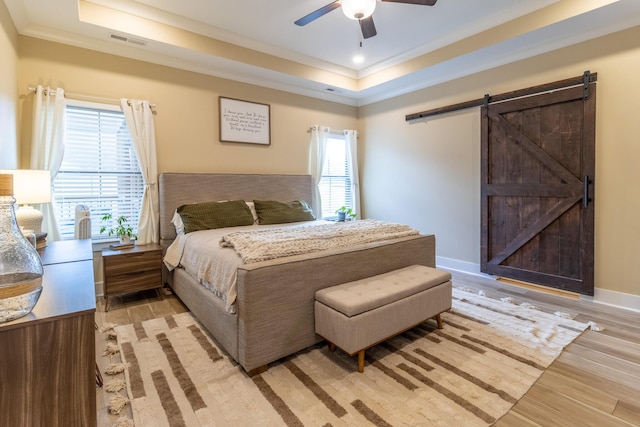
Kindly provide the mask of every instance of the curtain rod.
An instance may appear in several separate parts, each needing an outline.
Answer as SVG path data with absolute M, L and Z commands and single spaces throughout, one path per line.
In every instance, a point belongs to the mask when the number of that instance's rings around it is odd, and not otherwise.
M 87 101 L 94 102 L 99 102 L 120 105 L 120 101 L 119 99 L 100 97 L 75 93 L 71 92 L 64 91 L 65 97 L 68 97 L 74 99 Z M 35 93 L 38 89 L 33 87 L 28 87 L 28 90 Z M 150 104 L 150 106 L 153 110 L 156 106 L 156 104 Z M 52 93 L 55 93 L 55 90 L 49 89 L 45 89 Z
M 330 134 L 341 135 L 344 133 L 344 130 L 338 130 L 329 128 L 329 132 Z M 307 133 L 309 133 L 313 130 L 315 126 L 310 126 L 307 131 Z

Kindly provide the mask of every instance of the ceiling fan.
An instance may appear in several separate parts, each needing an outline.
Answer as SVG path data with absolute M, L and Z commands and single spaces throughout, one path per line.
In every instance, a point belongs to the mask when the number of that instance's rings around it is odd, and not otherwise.
M 308 24 L 330 12 L 337 8 L 342 7 L 343 12 L 348 18 L 359 21 L 362 33 L 365 39 L 375 36 L 377 33 L 373 20 L 372 15 L 376 5 L 376 0 L 336 0 L 323 7 L 314 11 L 294 22 L 297 26 L 303 26 Z M 428 6 L 434 6 L 437 0 L 379 0 L 381 1 L 419 5 Z

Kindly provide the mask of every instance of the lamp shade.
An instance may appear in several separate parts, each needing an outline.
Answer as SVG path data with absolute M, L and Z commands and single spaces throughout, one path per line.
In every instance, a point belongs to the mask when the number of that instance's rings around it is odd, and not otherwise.
M 8 173 L 13 175 L 14 196 L 17 204 L 21 205 L 43 203 L 47 203 L 51 202 L 51 185 L 50 172 L 47 170 L 31 170 L 22 169 L 18 170 L 6 170 L 0 171 L 2 173 Z
M 16 204 L 22 205 L 16 212 L 16 218 L 19 226 L 24 229 L 32 231 L 37 235 L 42 233 L 43 214 L 27 204 L 47 203 L 51 202 L 51 185 L 50 172 L 47 170 L 4 170 L 0 172 L 1 173 L 13 174 L 13 191 Z
M 376 5 L 376 0 L 342 0 L 341 4 L 343 13 L 350 19 L 359 20 L 367 18 L 372 15 L 375 9 Z

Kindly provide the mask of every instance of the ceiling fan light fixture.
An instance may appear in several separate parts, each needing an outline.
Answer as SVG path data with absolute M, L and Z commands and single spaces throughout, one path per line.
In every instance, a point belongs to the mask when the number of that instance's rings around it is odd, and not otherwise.
M 376 4 L 376 0 L 342 0 L 341 6 L 343 12 L 347 18 L 355 20 L 360 20 L 365 19 L 371 16 L 375 10 Z

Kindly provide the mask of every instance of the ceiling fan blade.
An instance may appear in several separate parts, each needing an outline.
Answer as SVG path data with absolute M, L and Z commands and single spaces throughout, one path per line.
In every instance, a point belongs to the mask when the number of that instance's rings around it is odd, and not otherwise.
M 303 26 L 321 17 L 337 8 L 341 7 L 341 0 L 337 0 L 301 18 L 294 22 L 297 26 Z
M 373 20 L 373 19 L 372 15 L 367 18 L 359 20 L 360 25 L 363 36 L 366 39 L 370 38 L 376 35 L 377 33 Z
M 411 4 L 429 6 L 433 6 L 436 4 L 437 0 L 382 0 L 380 1 L 387 2 L 391 2 L 400 3 Z

